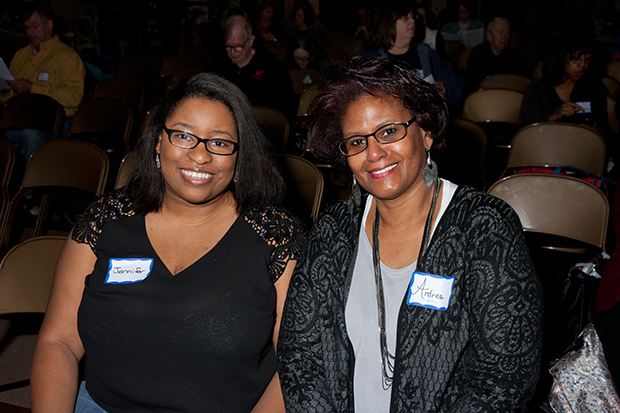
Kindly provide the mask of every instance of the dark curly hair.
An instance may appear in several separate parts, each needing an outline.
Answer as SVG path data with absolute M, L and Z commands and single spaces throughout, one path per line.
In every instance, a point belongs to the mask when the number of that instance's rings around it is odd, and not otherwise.
M 308 137 L 314 156 L 342 170 L 348 170 L 346 157 L 339 152 L 338 145 L 343 139 L 342 126 L 342 118 L 351 103 L 367 95 L 378 97 L 391 97 L 402 103 L 404 107 L 410 110 L 412 117 L 419 127 L 430 134 L 433 139 L 431 150 L 433 155 L 443 149 L 444 143 L 443 135 L 448 119 L 448 110 L 445 100 L 432 85 L 422 80 L 407 63 L 387 58 L 369 58 L 359 57 L 330 66 L 326 74 L 326 80 L 320 88 L 320 92 L 311 104 L 310 111 L 312 118 Z
M 180 83 L 164 97 L 148 127 L 145 135 L 136 149 L 138 156 L 129 178 L 125 191 L 137 213 L 146 213 L 160 210 L 163 200 L 165 189 L 164 178 L 155 161 L 156 148 L 166 122 L 183 103 L 192 98 L 199 98 L 222 103 L 228 108 L 236 124 L 239 141 L 239 148 L 236 163 L 236 176 L 239 181 L 230 183 L 230 187 L 239 211 L 243 211 L 281 204 L 285 193 L 285 183 L 269 150 L 269 144 L 262 131 L 254 111 L 248 99 L 239 88 L 227 80 L 211 73 L 200 73 Z

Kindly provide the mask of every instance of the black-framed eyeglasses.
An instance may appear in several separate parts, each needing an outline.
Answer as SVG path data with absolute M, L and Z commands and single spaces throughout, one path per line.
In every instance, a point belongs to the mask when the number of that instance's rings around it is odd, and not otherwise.
M 414 123 L 415 118 L 405 122 L 390 123 L 379 128 L 374 132 L 366 135 L 356 135 L 345 139 L 339 143 L 339 149 L 344 156 L 354 156 L 366 150 L 368 146 L 368 138 L 372 136 L 381 144 L 387 144 L 396 142 L 402 139 L 406 136 L 408 127 Z
M 163 130 L 167 133 L 170 143 L 178 147 L 186 149 L 195 149 L 200 143 L 204 143 L 207 151 L 213 154 L 225 156 L 233 155 L 238 149 L 239 143 L 228 140 L 217 138 L 203 139 L 185 131 L 173 130 L 164 127 Z
M 226 51 L 230 51 L 233 50 L 237 52 L 241 52 L 249 40 L 250 38 L 248 37 L 243 44 L 239 45 L 225 45 Z

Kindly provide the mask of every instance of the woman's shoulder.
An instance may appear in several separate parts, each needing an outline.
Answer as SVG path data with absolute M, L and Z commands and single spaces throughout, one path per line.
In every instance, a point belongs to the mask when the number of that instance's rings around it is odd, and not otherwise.
M 270 206 L 265 208 L 251 210 L 243 212 L 244 217 L 246 221 L 256 232 L 262 238 L 271 245 L 278 245 L 284 243 L 294 242 L 305 237 L 306 230 L 304 224 L 285 209 L 277 207 Z
M 110 219 L 118 219 L 122 217 L 128 217 L 136 215 L 131 202 L 125 193 L 124 188 L 122 188 L 105 194 L 89 205 L 79 218 L 74 227 L 72 234 L 72 239 L 79 243 L 89 244 L 94 251 L 98 237 L 101 233 L 106 222 Z
M 521 224 L 517 214 L 510 205 L 501 199 L 481 191 L 461 184 L 457 189 L 451 202 L 446 212 L 446 216 L 460 221 L 464 221 L 473 226 L 479 224 L 488 226 L 490 222 L 495 222 L 501 226 L 507 225 L 522 230 Z

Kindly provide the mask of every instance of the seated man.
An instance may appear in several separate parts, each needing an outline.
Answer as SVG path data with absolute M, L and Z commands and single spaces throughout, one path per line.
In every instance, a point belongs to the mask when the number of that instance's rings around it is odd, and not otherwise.
M 25 20 L 24 27 L 31 44 L 17 51 L 10 64 L 10 71 L 16 80 L 6 80 L 11 89 L 0 94 L 0 102 L 4 103 L 9 99 L 17 94 L 32 93 L 46 95 L 52 97 L 62 105 L 68 120 L 64 126 L 64 137 L 68 132 L 70 121 L 83 97 L 85 69 L 80 56 L 70 47 L 61 42 L 58 36 L 53 33 L 54 20 L 51 9 L 46 6 L 34 5 L 24 14 Z M 33 150 L 39 145 L 54 138 L 51 134 L 33 129 L 7 131 L 5 136 L 16 147 L 20 147 L 27 162 Z
M 464 90 L 466 95 L 478 89 L 480 82 L 487 76 L 494 74 L 512 73 L 521 74 L 530 77 L 529 70 L 527 65 L 519 52 L 507 47 L 510 39 L 510 23 L 507 19 L 500 17 L 496 17 L 488 24 L 487 31 L 487 37 L 488 41 L 482 44 L 472 51 L 468 59 L 467 66 L 464 78 L 465 83 Z
M 272 53 L 263 49 L 257 49 L 253 48 L 255 37 L 252 33 L 251 23 L 244 16 L 234 15 L 225 19 L 223 25 L 224 37 L 228 59 L 215 59 L 210 70 L 227 78 L 237 85 L 248 97 L 253 106 L 265 106 L 279 110 L 290 119 L 294 116 L 297 107 L 291 79 L 282 62 Z

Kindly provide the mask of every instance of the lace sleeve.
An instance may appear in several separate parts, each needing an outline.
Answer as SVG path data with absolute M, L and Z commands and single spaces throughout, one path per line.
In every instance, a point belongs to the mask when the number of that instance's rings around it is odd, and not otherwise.
M 269 207 L 261 211 L 249 211 L 245 213 L 245 219 L 260 236 L 270 245 L 274 247 L 271 256 L 268 269 L 270 277 L 274 283 L 278 280 L 283 273 L 289 260 L 294 260 L 298 258 L 305 239 L 305 227 L 299 220 L 293 217 L 286 211 L 273 207 Z
M 121 189 L 105 194 L 90 204 L 80 216 L 74 227 L 72 234 L 72 239 L 76 242 L 89 245 L 95 253 L 98 237 L 102 230 L 107 219 L 117 219 L 123 216 L 131 216 L 135 214 L 131 203 L 124 193 L 125 192 Z

